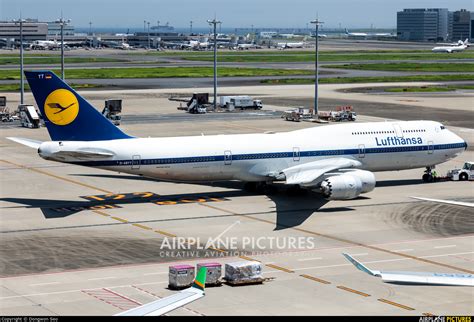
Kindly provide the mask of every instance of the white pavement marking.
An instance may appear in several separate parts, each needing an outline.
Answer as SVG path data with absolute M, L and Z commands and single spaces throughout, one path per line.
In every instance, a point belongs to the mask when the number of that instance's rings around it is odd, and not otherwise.
M 25 297 L 38 296 L 42 296 L 60 294 L 72 293 L 76 292 L 87 291 L 102 290 L 102 288 L 94 288 L 90 289 L 79 289 L 63 291 L 51 292 L 38 293 L 30 294 L 19 295 L 3 297 L 0 297 L 0 300 L 19 298 Z M 133 284 L 136 285 L 144 285 L 163 284 L 168 283 L 167 281 L 165 282 L 153 282 L 147 283 Z M 126 287 L 130 287 L 131 285 L 129 284 L 127 285 L 122 285 L 112 286 L 108 287 L 108 289 L 121 288 Z
M 118 277 L 112 276 L 110 277 L 103 277 L 95 278 L 87 279 L 90 281 L 101 280 L 110 279 L 114 279 Z
M 392 252 L 410 252 L 415 250 L 413 249 L 401 249 L 397 250 L 392 250 Z
M 321 257 L 315 257 L 313 258 L 308 258 L 298 259 L 298 261 L 307 261 L 316 260 L 320 260 L 323 258 Z
M 349 254 L 352 256 L 360 256 L 358 257 L 362 256 L 365 256 L 369 254 L 367 253 L 359 253 L 357 254 Z
M 149 273 L 143 274 L 144 276 L 155 275 L 161 275 L 169 273 L 167 272 L 156 272 L 152 273 Z
M 456 245 L 444 245 L 442 246 L 436 246 L 433 248 L 437 249 L 448 248 L 456 247 Z
M 43 283 L 31 284 L 28 286 L 40 286 L 49 285 L 58 284 L 61 282 L 46 282 L 48 283 Z

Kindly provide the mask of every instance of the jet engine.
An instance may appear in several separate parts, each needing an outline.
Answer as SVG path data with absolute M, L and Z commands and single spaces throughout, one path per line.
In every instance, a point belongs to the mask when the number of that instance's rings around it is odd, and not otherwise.
M 362 193 L 366 193 L 372 191 L 375 187 L 376 180 L 374 174 L 371 172 L 363 170 L 349 170 L 339 175 L 331 176 L 325 179 L 321 184 L 321 191 L 325 198 L 329 200 L 347 200 L 356 198 Z

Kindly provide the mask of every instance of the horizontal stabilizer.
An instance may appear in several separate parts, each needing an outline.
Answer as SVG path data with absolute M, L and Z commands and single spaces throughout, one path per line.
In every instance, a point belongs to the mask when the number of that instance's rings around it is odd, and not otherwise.
M 42 142 L 40 141 L 25 138 L 9 137 L 5 137 L 10 140 L 32 148 L 38 149 Z
M 82 149 L 70 150 L 62 150 L 55 152 L 41 155 L 44 159 L 62 162 L 84 161 L 95 160 L 106 160 L 114 157 L 116 155 L 113 152 L 105 149 L 91 148 L 80 148 Z

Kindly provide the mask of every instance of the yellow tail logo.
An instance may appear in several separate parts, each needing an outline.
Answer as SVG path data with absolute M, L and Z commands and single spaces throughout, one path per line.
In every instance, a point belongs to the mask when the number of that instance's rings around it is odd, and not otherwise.
M 73 122 L 76 118 L 78 114 L 79 110 L 79 105 L 78 101 L 76 97 L 73 93 L 66 89 L 57 89 L 49 94 L 45 101 L 44 106 L 45 113 L 48 120 L 57 125 L 67 125 Z

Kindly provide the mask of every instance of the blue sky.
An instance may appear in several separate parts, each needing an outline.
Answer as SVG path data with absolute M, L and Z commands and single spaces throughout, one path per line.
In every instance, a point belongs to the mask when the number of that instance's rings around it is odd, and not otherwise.
M 65 18 L 71 19 L 74 26 L 79 27 L 88 27 L 90 20 L 95 27 L 142 27 L 144 20 L 151 21 L 153 26 L 159 20 L 161 25 L 167 22 L 176 27 L 188 27 L 190 19 L 194 21 L 194 26 L 199 27 L 207 26 L 206 19 L 213 18 L 215 14 L 223 23 L 222 27 L 249 27 L 253 25 L 257 27 L 306 27 L 306 23 L 318 14 L 319 18 L 324 21 L 327 27 L 336 27 L 340 26 L 351 28 L 368 28 L 372 25 L 378 28 L 396 28 L 396 12 L 404 8 L 447 8 L 451 10 L 456 10 L 463 8 L 474 11 L 473 0 L 305 0 L 145 0 L 26 0 L 0 0 L 0 20 L 11 19 L 18 17 L 21 11 L 23 17 L 37 18 L 41 20 L 53 20 L 61 16 L 61 9 Z

